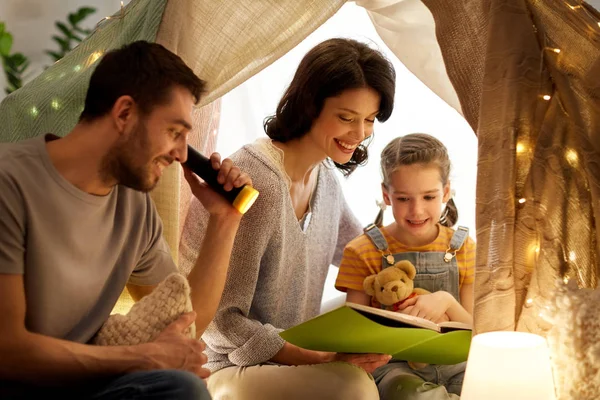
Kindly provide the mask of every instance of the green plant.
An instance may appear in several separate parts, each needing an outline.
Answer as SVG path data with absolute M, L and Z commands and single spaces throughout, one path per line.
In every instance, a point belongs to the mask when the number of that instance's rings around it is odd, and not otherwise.
M 56 62 L 62 58 L 75 46 L 82 41 L 85 37 L 91 33 L 90 30 L 81 28 L 79 24 L 90 15 L 96 12 L 96 9 L 91 7 L 81 7 L 76 11 L 67 15 L 68 22 L 56 21 L 55 25 L 62 35 L 63 36 L 53 35 L 52 38 L 59 46 L 61 50 L 55 51 L 47 50 L 46 53 L 52 57 Z
M 12 34 L 6 31 L 4 22 L 0 22 L 0 57 L 2 61 L 2 65 L 8 81 L 8 85 L 5 89 L 6 94 L 9 94 L 23 86 L 23 80 L 22 76 L 29 65 L 29 60 L 21 53 L 10 54 L 13 42 Z

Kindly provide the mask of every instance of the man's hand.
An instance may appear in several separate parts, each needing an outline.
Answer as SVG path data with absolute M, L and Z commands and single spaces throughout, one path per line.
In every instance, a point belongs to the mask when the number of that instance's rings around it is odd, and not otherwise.
M 203 352 L 205 348 L 205 344 L 201 341 L 195 339 L 191 339 L 184 335 L 184 331 L 193 323 L 196 317 L 196 312 L 191 312 L 183 315 L 167 327 L 153 342 L 142 345 L 144 353 L 149 358 L 149 365 L 147 369 L 151 370 L 158 369 L 177 369 L 191 372 L 204 379 L 210 375 L 210 371 L 202 367 L 207 361 L 207 357 Z
M 452 296 L 448 293 L 443 291 L 439 291 L 434 293 L 421 295 L 408 299 L 401 304 L 398 308 L 400 312 L 429 320 L 436 323 L 445 320 L 443 318 L 451 304 L 452 299 L 448 298 Z
M 332 361 L 341 361 L 350 363 L 363 369 L 368 373 L 372 373 L 377 368 L 386 364 L 390 361 L 391 357 L 390 355 L 378 354 L 362 354 L 340 353 L 335 353 L 334 357 Z
M 193 194 L 197 197 L 209 213 L 214 216 L 236 214 L 241 215 L 225 198 L 214 191 L 200 178 L 187 168 L 182 166 L 184 171 L 184 175 L 189 184 Z M 232 162 L 228 157 L 221 162 L 219 153 L 213 153 L 210 157 L 212 167 L 219 172 L 217 176 L 217 181 L 222 184 L 225 191 L 229 191 L 233 189 L 252 184 L 251 178 L 237 167 Z

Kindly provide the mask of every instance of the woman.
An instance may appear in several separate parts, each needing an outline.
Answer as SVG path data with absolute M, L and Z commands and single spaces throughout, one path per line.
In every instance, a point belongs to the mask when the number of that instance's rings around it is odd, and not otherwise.
M 392 112 L 395 88 L 395 73 L 392 65 L 382 54 L 364 44 L 348 39 L 330 39 L 316 46 L 305 55 L 277 108 L 276 114 L 265 121 L 264 127 L 268 136 L 242 148 L 230 157 L 241 169 L 248 171 L 260 195 L 243 219 L 236 238 L 225 288 L 217 314 L 202 337 L 207 345 L 208 367 L 213 373 L 207 382 L 214 399 L 307 399 L 378 399 L 377 389 L 369 373 L 389 360 L 387 355 L 350 355 L 305 350 L 284 341 L 277 333 L 318 315 L 325 280 L 330 264 L 338 265 L 345 245 L 362 232 L 361 226 L 348 207 L 333 168 L 334 164 L 346 177 L 367 159 L 367 139 L 372 135 L 374 120 L 386 121 Z M 198 203 L 193 203 L 185 226 L 180 248 L 180 267 L 185 271 L 192 266 L 204 235 L 208 217 Z

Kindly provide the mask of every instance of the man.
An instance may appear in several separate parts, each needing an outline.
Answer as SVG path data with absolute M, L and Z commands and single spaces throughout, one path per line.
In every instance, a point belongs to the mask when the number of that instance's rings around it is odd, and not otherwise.
M 199 337 L 214 316 L 223 287 L 232 246 L 242 215 L 190 171 L 183 170 L 193 193 L 211 214 L 209 232 L 189 279 L 195 312 L 183 316 L 163 331 L 154 342 L 134 346 L 102 347 L 87 344 L 108 317 L 125 285 L 136 300 L 147 294 L 176 268 L 162 235 L 162 225 L 148 192 L 156 185 L 164 168 L 175 161 L 182 163 L 187 159 L 187 136 L 192 127 L 191 112 L 206 86 L 179 57 L 157 44 L 136 42 L 105 55 L 92 75 L 83 110 L 78 124 L 63 138 L 48 134 L 16 143 L 0 145 L 0 397 L 23 398 L 57 395 L 61 398 L 129 398 L 208 399 L 209 395 L 201 379 L 210 375 L 202 366 L 206 361 L 202 342 L 185 337 L 182 332 L 195 320 Z M 226 190 L 252 183 L 247 175 L 215 153 L 210 158 Z

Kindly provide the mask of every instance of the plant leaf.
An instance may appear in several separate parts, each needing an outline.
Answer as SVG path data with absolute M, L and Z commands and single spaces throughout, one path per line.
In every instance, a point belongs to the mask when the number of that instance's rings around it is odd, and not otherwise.
M 69 41 L 58 36 L 55 35 L 51 37 L 54 40 L 58 43 L 61 48 L 62 52 L 66 52 L 70 50 L 70 46 Z
M 65 35 L 65 37 L 73 39 L 73 38 L 77 38 L 76 37 L 74 34 L 64 23 L 60 22 L 57 21 L 55 24 L 58 29 Z
M 49 55 L 56 61 L 60 60 L 63 56 L 60 54 L 56 52 L 47 50 L 47 51 L 44 52 Z
M 82 20 L 89 16 L 90 15 L 96 12 L 96 9 L 91 7 L 82 7 L 77 11 L 78 15 L 82 18 L 79 20 Z
M 73 27 L 75 27 L 75 26 L 79 21 L 76 20 L 77 16 L 73 13 L 69 13 L 68 16 L 68 20 Z
M 0 34 L 0 54 L 5 55 L 6 55 L 10 54 L 11 46 L 12 48 L 13 39 L 12 35 L 8 32 L 2 32 L 2 34 Z

